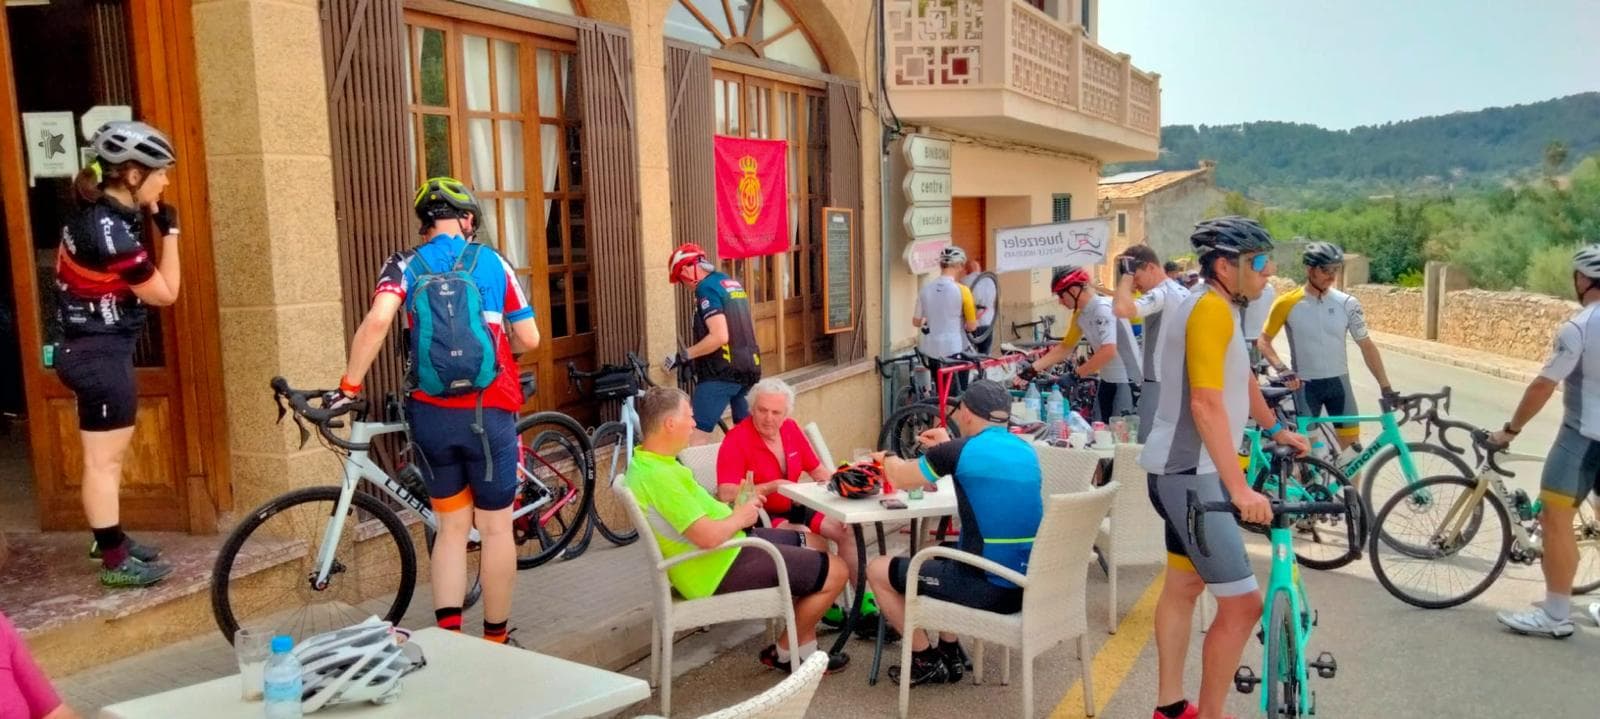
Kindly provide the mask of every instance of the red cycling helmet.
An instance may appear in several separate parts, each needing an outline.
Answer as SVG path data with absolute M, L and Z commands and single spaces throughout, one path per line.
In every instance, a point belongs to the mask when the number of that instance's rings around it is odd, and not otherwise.
M 882 466 L 874 462 L 869 461 L 842 466 L 833 474 L 828 483 L 828 489 L 839 496 L 849 499 L 868 498 L 879 494 L 887 483 Z
M 669 279 L 671 283 L 676 284 L 681 282 L 680 275 L 681 271 L 691 265 L 701 262 L 707 261 L 707 255 L 697 244 L 687 243 L 678 247 L 672 254 L 669 260 Z
M 1084 268 L 1068 267 L 1056 271 L 1052 283 L 1052 294 L 1059 296 L 1073 286 L 1087 286 L 1091 281 L 1091 276 Z

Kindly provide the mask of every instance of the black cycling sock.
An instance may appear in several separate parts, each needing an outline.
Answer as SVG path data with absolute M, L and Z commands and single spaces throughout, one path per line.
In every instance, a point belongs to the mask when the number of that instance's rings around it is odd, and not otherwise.
M 1188 707 L 1188 703 L 1186 699 L 1181 699 L 1178 702 L 1164 706 L 1157 707 L 1156 711 L 1169 719 L 1176 719 L 1181 716 Z
M 119 523 L 109 527 L 92 529 L 95 543 L 101 554 L 103 566 L 109 569 L 114 569 L 121 565 L 128 555 L 126 544 L 127 539 Z
M 484 637 L 487 640 L 498 643 L 505 643 L 508 633 L 508 621 L 496 622 L 490 622 L 486 621 L 483 623 Z
M 462 607 L 445 607 L 436 609 L 436 625 L 440 628 L 455 632 L 460 632 L 462 623 Z

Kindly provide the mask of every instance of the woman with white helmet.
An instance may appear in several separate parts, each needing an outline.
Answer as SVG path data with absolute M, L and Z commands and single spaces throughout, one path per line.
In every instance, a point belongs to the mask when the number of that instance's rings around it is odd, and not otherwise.
M 132 439 L 137 410 L 137 392 L 133 361 L 136 341 L 144 329 L 148 306 L 169 306 L 177 301 L 180 284 L 177 211 L 160 199 L 169 182 L 168 171 L 176 159 L 172 143 L 162 132 L 142 122 L 111 122 L 101 128 L 90 141 L 96 158 L 79 172 L 72 187 L 79 205 L 65 223 L 56 268 L 58 291 L 57 312 L 63 335 L 55 365 L 61 381 L 76 394 L 83 454 L 82 501 L 94 538 L 90 554 L 101 561 L 100 582 L 110 587 L 140 587 L 152 585 L 170 573 L 170 567 L 158 562 L 159 548 L 127 538 L 120 527 L 119 494 L 124 459 Z M 162 238 L 159 254 L 144 238 L 151 225 Z

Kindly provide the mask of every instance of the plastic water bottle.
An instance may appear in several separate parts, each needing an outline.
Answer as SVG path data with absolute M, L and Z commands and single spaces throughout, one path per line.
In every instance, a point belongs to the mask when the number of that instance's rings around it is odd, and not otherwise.
M 293 643 L 291 636 L 279 635 L 273 638 L 271 646 L 272 654 L 265 666 L 263 695 L 265 706 L 265 718 L 270 719 L 300 719 L 302 715 L 302 666 L 292 653 Z
M 1047 399 L 1047 411 L 1049 420 L 1065 419 L 1065 400 L 1060 390 L 1059 386 L 1053 385 Z
M 1041 396 L 1036 384 L 1030 383 L 1024 397 L 1024 403 L 1032 421 L 1042 421 L 1043 419 L 1041 404 Z
M 1093 433 L 1093 428 L 1077 411 L 1067 412 L 1067 422 L 1073 433 L 1092 439 Z

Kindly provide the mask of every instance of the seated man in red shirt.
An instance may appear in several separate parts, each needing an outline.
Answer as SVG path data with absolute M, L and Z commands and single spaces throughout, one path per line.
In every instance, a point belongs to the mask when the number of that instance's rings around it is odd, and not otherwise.
M 804 474 L 816 482 L 827 482 L 835 468 L 823 466 L 799 424 L 790 417 L 794 407 L 795 393 L 789 385 L 780 379 L 770 378 L 759 382 L 750 390 L 751 415 L 728 431 L 719 451 L 717 464 L 718 500 L 735 501 L 740 484 L 748 473 L 753 473 L 757 493 L 765 499 L 764 508 L 775 524 L 781 521 L 792 527 L 810 529 L 808 541 L 815 548 L 828 550 L 826 539 L 838 545 L 837 555 L 848 565 L 852 582 L 856 576 L 858 559 L 853 530 L 777 493 L 782 481 L 795 482 Z

